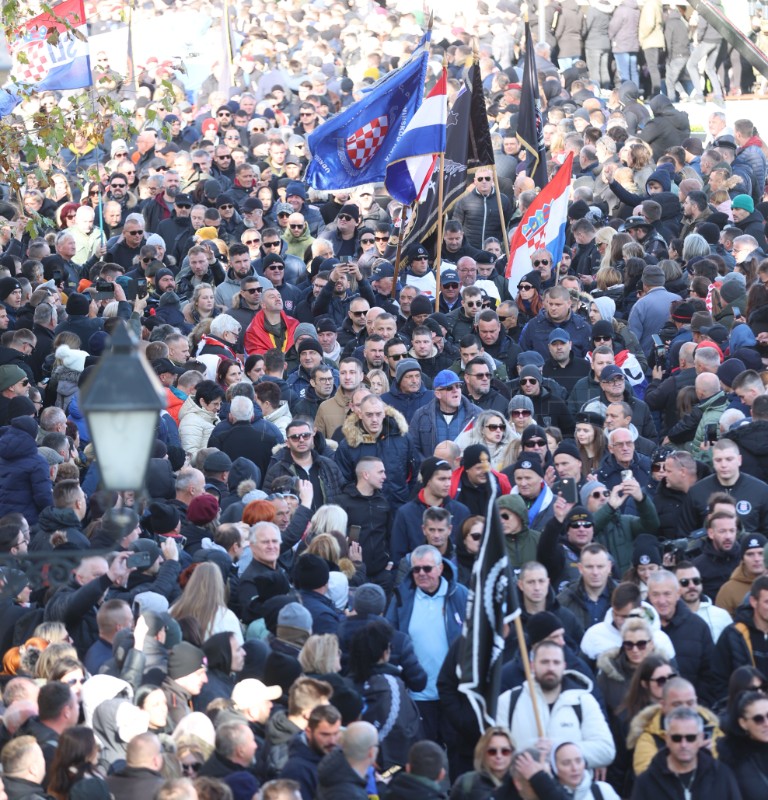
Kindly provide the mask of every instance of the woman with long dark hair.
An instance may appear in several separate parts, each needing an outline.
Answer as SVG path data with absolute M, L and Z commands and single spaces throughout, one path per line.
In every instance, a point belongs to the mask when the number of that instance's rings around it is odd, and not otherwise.
M 350 648 L 350 675 L 365 704 L 362 719 L 375 725 L 379 732 L 379 752 L 378 767 L 382 772 L 396 765 L 403 767 L 407 764 L 409 747 L 421 738 L 422 732 L 419 712 L 400 677 L 400 671 L 389 663 L 394 628 L 384 620 L 373 620 L 353 635 Z
M 64 731 L 59 738 L 58 745 L 50 769 L 50 775 L 47 792 L 57 800 L 68 800 L 76 785 L 92 780 L 100 781 L 100 785 L 96 785 L 88 788 L 103 788 L 103 794 L 88 794 L 89 797 L 110 797 L 109 793 L 101 775 L 96 767 L 99 757 L 99 750 L 93 730 L 83 726 L 76 726 Z
M 718 743 L 718 755 L 721 761 L 732 768 L 744 798 L 763 798 L 768 790 L 768 696 L 761 691 L 749 691 L 740 696 L 730 730 L 726 734 Z

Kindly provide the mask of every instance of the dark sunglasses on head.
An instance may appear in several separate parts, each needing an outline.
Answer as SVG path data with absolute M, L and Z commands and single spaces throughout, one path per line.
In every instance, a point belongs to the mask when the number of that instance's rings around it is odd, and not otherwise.
M 411 571 L 412 573 L 417 574 L 420 572 L 424 572 L 426 574 L 430 574 L 433 570 L 435 566 L 429 565 L 422 566 L 412 566 Z
M 702 585 L 702 579 L 699 577 L 695 577 L 693 578 L 683 578 L 679 579 L 679 582 L 682 587 L 686 588 L 690 585 L 698 586 Z

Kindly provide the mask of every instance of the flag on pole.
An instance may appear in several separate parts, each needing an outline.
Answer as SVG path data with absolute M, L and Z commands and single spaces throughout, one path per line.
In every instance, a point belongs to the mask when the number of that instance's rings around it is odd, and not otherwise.
M 311 154 L 305 178 L 312 188 L 326 191 L 350 188 L 367 183 L 382 182 L 393 151 L 422 102 L 428 55 L 429 31 L 420 46 L 404 66 L 387 74 L 369 89 L 361 99 L 319 127 L 308 136 L 308 144 Z
M 14 63 L 12 75 L 19 84 L 40 91 L 51 91 L 84 88 L 91 85 L 91 76 L 87 28 L 83 0 L 65 0 L 54 8 L 55 17 L 49 13 L 43 13 L 22 24 L 17 32 L 17 38 L 9 44 Z M 68 29 L 64 21 L 69 24 L 78 36 Z
M 446 146 L 447 98 L 447 70 L 443 68 L 441 76 L 423 103 L 416 112 L 392 152 L 389 164 L 386 169 L 385 186 L 391 197 L 404 205 L 410 205 L 424 195 L 437 161 L 438 155 L 445 152 Z
M 537 196 L 520 221 L 510 243 L 510 257 L 506 272 L 511 296 L 515 298 L 517 294 L 517 284 L 524 275 L 533 269 L 532 262 L 532 254 L 539 249 L 547 249 L 552 255 L 554 265 L 560 262 L 565 244 L 569 190 L 572 170 L 573 153 L 570 153 L 554 177 Z
M 548 182 L 546 151 L 543 139 L 543 123 L 539 98 L 538 80 L 535 62 L 535 53 L 529 23 L 525 22 L 525 52 L 521 96 L 517 128 L 517 138 L 527 154 L 524 161 L 526 174 L 533 179 L 538 188 L 543 189 Z
M 495 723 L 496 709 L 500 688 L 504 648 L 504 628 L 520 614 L 512 582 L 512 576 L 496 503 L 498 488 L 496 480 L 490 479 L 491 492 L 486 515 L 485 529 L 478 554 L 473 566 L 457 667 L 459 679 L 459 690 L 466 695 L 477 717 L 480 731 Z
M 488 120 L 488 116 L 479 65 L 476 59 L 470 70 L 470 78 L 472 90 L 471 99 L 469 135 L 469 145 L 467 159 L 467 168 L 470 173 L 480 167 L 491 166 L 495 164 L 495 158 Z

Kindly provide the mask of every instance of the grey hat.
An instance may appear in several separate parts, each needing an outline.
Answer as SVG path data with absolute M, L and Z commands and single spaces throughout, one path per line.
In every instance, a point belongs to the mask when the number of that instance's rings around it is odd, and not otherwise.
M 220 450 L 217 450 L 207 455 L 203 464 L 203 471 L 212 474 L 230 471 L 232 467 L 232 462 L 229 456 Z
M 542 355 L 536 351 L 524 351 L 518 356 L 517 365 L 521 367 L 532 365 L 539 367 L 543 367 L 544 363 L 544 359 Z
M 594 480 L 586 482 L 580 490 L 580 496 L 581 504 L 586 507 L 591 493 L 600 487 L 605 485 L 602 482 Z
M 524 395 L 517 395 L 510 400 L 508 406 L 508 413 L 514 410 L 522 409 L 530 411 L 533 415 L 534 409 L 533 404 L 530 398 Z
M 648 265 L 643 269 L 641 281 L 643 285 L 651 287 L 657 287 L 664 286 L 665 282 L 665 275 L 663 269 L 656 265 Z
M 416 359 L 411 358 L 407 358 L 399 361 L 396 368 L 395 377 L 395 384 L 398 386 L 402 378 L 407 372 L 418 370 L 421 374 L 422 370 L 421 367 Z
M 527 365 L 521 370 L 519 375 L 520 379 L 527 378 L 534 378 L 540 385 L 542 382 L 542 375 L 541 371 L 537 366 L 533 365 Z
M 384 611 L 386 604 L 386 596 L 384 590 L 376 584 L 370 583 L 366 583 L 357 588 L 354 594 L 353 601 L 353 607 L 359 616 L 374 615 L 381 615 Z
M 63 463 L 64 459 L 58 452 L 48 447 L 38 447 L 38 453 L 44 457 L 50 467 L 56 465 Z
M 311 634 L 312 630 L 312 617 L 310 613 L 301 603 L 295 602 L 291 602 L 286 605 L 279 611 L 277 623 L 278 627 L 290 627 L 307 631 Z
M 298 340 L 302 336 L 310 336 L 316 340 L 318 335 L 315 327 L 313 324 L 304 322 L 299 324 L 294 331 L 294 341 Z

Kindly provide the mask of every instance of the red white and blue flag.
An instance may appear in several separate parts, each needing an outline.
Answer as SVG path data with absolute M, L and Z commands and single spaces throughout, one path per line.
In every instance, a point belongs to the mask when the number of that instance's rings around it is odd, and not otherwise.
M 573 154 L 570 153 L 551 181 L 545 186 L 532 203 L 516 228 L 510 243 L 510 258 L 506 272 L 511 296 L 515 298 L 517 294 L 517 285 L 522 277 L 533 269 L 532 256 L 536 250 L 547 249 L 552 256 L 554 265 L 560 262 L 565 244 L 569 190 L 572 171 Z
M 440 78 L 414 115 L 401 138 L 392 152 L 390 162 L 386 169 L 385 186 L 391 197 L 405 205 L 410 205 L 417 200 L 421 201 L 425 195 L 439 154 L 445 152 L 446 145 L 447 101 L 447 74 L 444 67 Z
M 76 89 L 90 86 L 92 81 L 91 75 L 86 21 L 83 0 L 65 0 L 54 8 L 55 17 L 48 13 L 41 14 L 27 21 L 18 29 L 16 37 L 9 43 L 13 62 L 12 77 L 23 87 L 33 88 L 38 91 L 46 91 Z M 69 30 L 66 23 L 83 36 L 83 40 Z
M 422 103 L 426 70 L 429 53 L 428 44 L 430 36 L 428 31 L 408 62 L 402 67 L 387 74 L 364 93 L 362 98 L 325 122 L 309 135 L 308 144 L 311 154 L 305 178 L 311 187 L 323 191 L 340 190 L 383 181 L 387 165 L 397 144 L 406 131 L 408 124 Z

